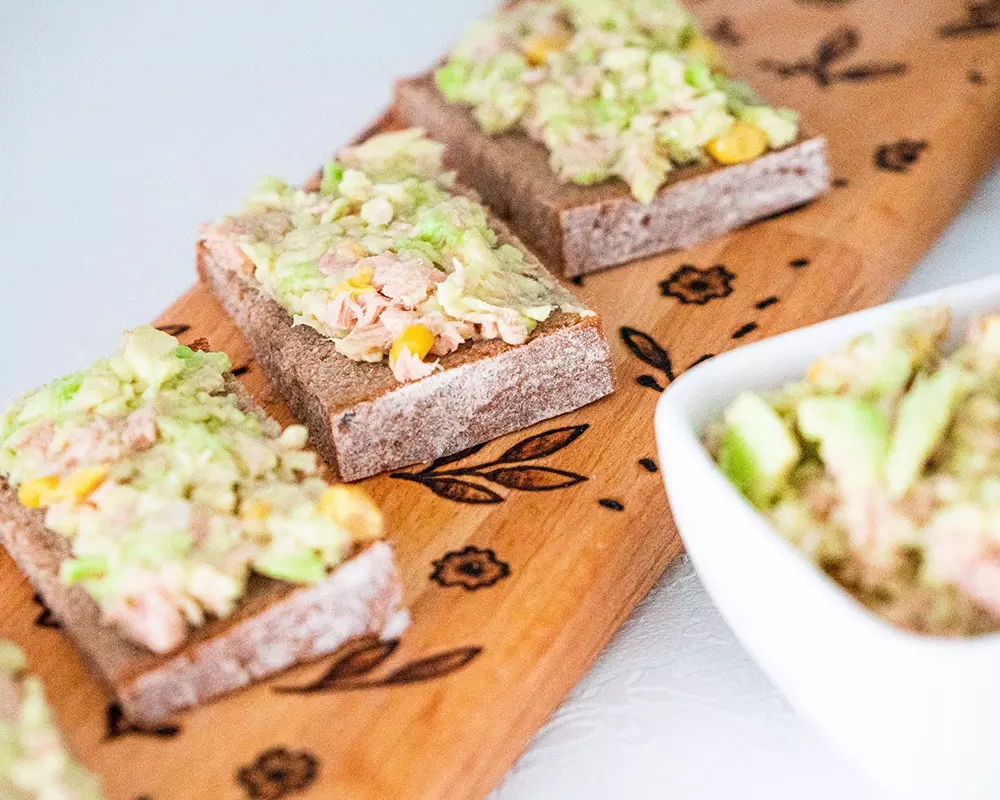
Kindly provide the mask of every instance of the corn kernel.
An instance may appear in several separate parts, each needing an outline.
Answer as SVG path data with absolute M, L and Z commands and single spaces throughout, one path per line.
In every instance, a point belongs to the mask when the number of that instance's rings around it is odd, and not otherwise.
M 698 37 L 688 44 L 684 51 L 699 54 L 703 57 L 706 65 L 714 72 L 726 72 L 726 66 L 725 60 L 716 44 L 710 40 L 702 37 Z
M 67 499 L 82 500 L 86 498 L 102 484 L 108 475 L 109 469 L 106 465 L 90 465 L 80 467 L 61 481 L 56 492 L 59 500 Z
M 404 348 L 422 360 L 430 351 L 434 343 L 434 335 L 427 327 L 418 324 L 407 327 L 394 342 L 390 351 L 390 360 L 396 361 Z
M 808 381 L 813 382 L 817 381 L 825 367 L 824 359 L 821 359 L 814 362 L 808 369 L 806 377 Z
M 766 133 L 758 127 L 744 122 L 736 122 L 726 134 L 711 141 L 707 148 L 709 153 L 718 161 L 723 164 L 734 164 L 748 161 L 758 157 L 766 151 L 768 144 L 768 139 Z
M 51 504 L 51 498 L 59 483 L 58 476 L 47 476 L 24 481 L 18 488 L 17 497 L 24 506 L 31 508 L 40 508 Z
M 369 288 L 371 284 L 374 275 L 374 271 L 372 267 L 368 265 L 364 265 L 353 275 L 348 279 L 347 283 L 353 288 L 358 289 Z
M 256 521 L 263 521 L 271 514 L 272 510 L 270 504 L 260 501 L 253 501 L 242 513 L 244 519 Z
M 545 64 L 550 54 L 565 50 L 571 40 L 571 34 L 565 30 L 560 30 L 553 33 L 529 37 L 522 42 L 522 50 L 530 64 L 537 66 Z
M 382 534 L 383 524 L 381 514 L 364 492 L 352 487 L 337 485 L 327 487 L 321 495 L 319 509 L 321 514 L 329 518 L 348 531 L 353 539 L 366 540 L 378 538 Z

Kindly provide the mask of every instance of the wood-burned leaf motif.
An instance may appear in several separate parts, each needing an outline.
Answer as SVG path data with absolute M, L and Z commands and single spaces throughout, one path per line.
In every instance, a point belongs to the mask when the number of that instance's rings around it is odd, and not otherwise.
M 472 504 L 494 504 L 504 501 L 502 496 L 488 488 L 472 482 L 450 477 L 437 477 L 430 476 L 420 481 L 436 495 L 453 501 Z
M 555 453 L 572 443 L 588 429 L 588 424 L 579 425 L 555 429 L 531 436 L 514 445 L 502 454 L 494 463 L 514 463 L 538 459 Z
M 424 681 L 445 676 L 467 665 L 482 652 L 482 648 L 473 646 L 459 648 L 414 661 L 395 671 L 380 682 L 385 685 L 395 685 L 406 684 Z
M 514 466 L 494 470 L 482 474 L 485 478 L 504 487 L 526 491 L 547 491 L 566 488 L 587 480 L 585 476 L 575 473 L 546 467 L 530 466 Z
M 486 445 L 478 445 L 456 454 L 436 460 L 429 466 L 419 471 L 394 473 L 390 477 L 422 484 L 438 496 L 457 502 L 473 504 L 492 504 L 504 501 L 504 497 L 479 481 L 486 481 L 511 489 L 527 491 L 544 491 L 570 487 L 587 479 L 583 476 L 572 472 L 545 467 L 506 467 L 510 464 L 519 464 L 551 455 L 565 448 L 577 439 L 590 427 L 588 423 L 549 430 L 529 436 L 506 450 L 496 459 L 488 462 L 443 469 L 480 451 Z
M 465 449 L 453 454 L 444 456 L 436 459 L 426 468 L 422 472 L 431 472 L 442 466 L 457 462 L 477 453 L 489 443 L 485 442 Z
M 829 65 L 839 59 L 851 54 L 856 51 L 860 43 L 860 39 L 857 30 L 850 28 L 841 28 L 820 42 L 817 51 L 817 61 L 823 65 Z
M 834 69 L 836 64 L 857 51 L 860 46 L 861 38 L 857 30 L 849 27 L 842 27 L 820 41 L 813 58 L 807 58 L 792 62 L 783 62 L 767 58 L 760 62 L 761 69 L 771 72 L 783 78 L 789 78 L 801 75 L 811 75 L 821 87 L 827 87 L 834 83 L 844 81 L 855 82 L 879 79 L 901 75 L 907 71 L 907 65 L 901 62 L 870 62 L 856 63 L 839 70 Z
M 354 677 L 342 680 L 321 681 L 301 687 L 275 687 L 274 692 L 284 694 L 308 694 L 326 691 L 353 691 L 421 682 L 445 676 L 465 666 L 482 652 L 482 647 L 473 646 L 458 648 L 415 660 L 391 672 L 386 677 L 365 679 Z
M 837 75 L 837 80 L 849 82 L 857 82 L 899 75 L 906 71 L 906 65 L 901 63 L 886 63 L 864 62 L 840 71 Z
M 398 640 L 380 641 L 376 639 L 362 639 L 348 645 L 347 651 L 334 662 L 324 675 L 315 682 L 307 686 L 294 689 L 298 692 L 314 692 L 328 690 L 336 683 L 360 677 L 375 669 L 391 656 L 398 646 Z
M 967 3 L 966 19 L 942 26 L 939 32 L 942 38 L 965 37 L 984 35 L 1000 31 L 1000 0 L 973 0 Z
M 180 732 L 180 727 L 176 725 L 164 725 L 153 728 L 146 728 L 138 726 L 125 718 L 122 708 L 118 703 L 110 703 L 107 709 L 106 716 L 106 727 L 105 740 L 111 740 L 131 734 L 164 738 L 171 738 L 177 736 Z
M 179 336 L 189 331 L 191 326 L 186 324 L 180 323 L 182 324 L 170 324 L 159 326 L 157 329 L 172 336 Z
M 620 333 L 622 340 L 635 357 L 647 364 L 661 371 L 672 381 L 674 377 L 672 363 L 667 351 L 656 342 L 651 336 L 636 329 L 627 326 L 621 328 Z
M 665 375 L 667 385 L 676 379 L 668 352 L 650 336 L 633 328 L 621 327 L 620 332 L 621 338 L 634 356 L 645 363 L 660 369 Z M 664 388 L 653 376 L 646 374 L 637 377 L 636 382 L 645 388 L 650 388 L 658 392 L 663 392 Z M 691 364 L 688 370 L 712 357 L 712 354 L 704 354 Z
M 61 625 L 40 594 L 35 593 L 33 597 L 33 601 L 40 606 L 40 610 L 35 620 L 35 625 L 39 627 L 54 629 L 60 629 Z

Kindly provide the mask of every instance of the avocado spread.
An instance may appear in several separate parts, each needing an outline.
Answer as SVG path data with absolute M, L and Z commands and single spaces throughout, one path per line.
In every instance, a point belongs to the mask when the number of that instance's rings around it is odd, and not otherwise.
M 516 3 L 471 26 L 436 75 L 437 86 L 447 101 L 470 107 L 480 126 L 490 134 L 519 129 L 548 148 L 552 170 L 562 181 L 590 185 L 616 176 L 627 183 L 636 199 L 649 204 L 676 166 L 750 161 L 770 149 L 784 148 L 798 137 L 798 124 L 795 112 L 768 107 L 746 84 L 727 78 L 723 62 L 713 44 L 699 34 L 696 19 L 675 0 L 550 0 Z
M 513 345 L 525 343 L 536 325 L 557 310 L 588 314 L 571 295 L 519 248 L 501 243 L 489 224 L 487 209 L 469 197 L 451 192 L 454 177 L 442 168 L 443 146 L 412 129 L 373 137 L 363 144 L 344 150 L 325 166 L 318 191 L 300 190 L 274 178 L 265 179 L 248 196 L 244 213 L 202 228 L 202 239 L 223 249 L 235 241 L 240 251 L 232 261 L 236 265 L 248 258 L 256 285 L 287 310 L 297 325 L 308 325 L 333 341 L 338 352 L 356 361 L 379 362 L 386 358 L 398 381 L 417 380 L 442 368 L 434 357 L 451 353 L 467 340 L 498 339 Z
M 82 586 L 102 608 L 106 620 L 154 652 L 169 652 L 185 639 L 189 628 L 203 624 L 207 617 L 226 617 L 244 594 L 250 571 L 293 583 L 319 582 L 361 542 L 381 535 L 381 516 L 363 493 L 351 487 L 329 485 L 320 477 L 316 455 L 303 449 L 307 432 L 299 425 L 282 430 L 275 421 L 247 408 L 228 386 L 230 362 L 224 353 L 194 351 L 153 327 L 141 326 L 126 334 L 117 354 L 20 397 L 0 415 L 0 472 L 26 507 L 45 509 L 45 527 L 70 539 L 72 555 L 61 563 L 61 581 Z
M 38 679 L 27 674 L 23 653 L 12 643 L 0 639 L 0 797 L 4 800 L 102 800 L 103 796 L 98 779 L 79 766 L 68 753 L 46 703 L 42 686 Z
M 982 318 L 971 325 L 962 344 L 951 352 L 946 347 L 951 316 L 946 308 L 935 307 L 904 313 L 891 325 L 858 338 L 813 364 L 804 380 L 767 395 L 744 393 L 729 406 L 722 420 L 709 426 L 705 442 L 725 474 L 783 535 L 874 612 L 903 628 L 935 635 L 969 635 L 1000 630 L 1000 316 Z

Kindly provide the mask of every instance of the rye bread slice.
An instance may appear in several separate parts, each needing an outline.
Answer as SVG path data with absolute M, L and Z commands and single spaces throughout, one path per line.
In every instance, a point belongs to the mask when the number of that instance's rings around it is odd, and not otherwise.
M 599 317 L 557 312 L 535 329 L 527 343 L 515 347 L 498 340 L 469 342 L 439 360 L 444 368 L 421 380 L 399 384 L 386 363 L 358 363 L 338 353 L 330 340 L 308 326 L 295 326 L 284 308 L 257 288 L 257 284 L 246 275 L 253 270 L 245 256 L 232 244 L 201 240 L 197 252 L 198 271 L 245 337 L 260 364 L 298 418 L 308 426 L 314 445 L 344 481 L 352 481 L 397 468 L 445 456 L 583 406 L 611 393 L 615 389 L 610 352 Z M 501 241 L 524 248 L 499 219 L 490 220 Z M 526 250 L 528 260 L 539 262 Z
M 336 568 L 322 583 L 300 587 L 254 574 L 235 613 L 226 619 L 215 619 L 193 632 L 179 649 L 166 655 L 155 654 L 124 637 L 115 628 L 103 623 L 100 607 L 81 587 L 64 585 L 59 579 L 60 563 L 70 556 L 70 540 L 45 528 L 43 511 L 23 506 L 5 480 L 0 477 L 0 540 L 107 689 L 117 698 L 126 717 L 141 725 L 156 725 L 178 711 L 217 698 L 296 665 L 332 652 L 350 639 L 371 635 L 386 639 L 399 637 L 408 625 L 408 615 L 402 608 L 402 580 L 388 543 L 372 542 Z M 245 409 L 256 408 L 244 390 L 232 379 L 229 386 L 241 395 Z
M 493 136 L 483 132 L 468 109 L 447 103 L 435 86 L 433 72 L 395 82 L 394 110 L 403 125 L 422 127 L 430 137 L 447 144 L 446 159 L 450 167 L 457 170 L 463 183 L 478 191 L 493 210 L 510 223 L 518 235 L 552 268 L 560 267 L 566 277 L 578 276 L 642 258 L 693 245 L 743 225 L 804 204 L 824 193 L 830 184 L 824 137 L 804 135 L 788 147 L 741 165 L 677 168 L 651 204 L 645 206 L 633 198 L 624 182 L 615 180 L 592 186 L 561 183 L 549 167 L 549 154 L 544 146 L 517 132 Z

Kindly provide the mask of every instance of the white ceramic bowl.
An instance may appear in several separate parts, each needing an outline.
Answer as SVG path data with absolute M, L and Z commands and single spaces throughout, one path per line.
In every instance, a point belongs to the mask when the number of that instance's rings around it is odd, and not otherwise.
M 899 631 L 869 613 L 797 551 L 727 482 L 700 443 L 700 433 L 743 389 L 770 390 L 801 377 L 812 361 L 851 337 L 885 324 L 903 308 L 945 301 L 954 311 L 953 331 L 961 333 L 973 316 L 1000 310 L 1000 276 L 846 316 L 780 336 L 717 357 L 679 377 L 662 396 L 656 411 L 656 434 L 663 475 L 678 528 L 703 583 L 739 640 L 792 704 L 879 786 L 897 797 L 945 800 L 1000 798 L 1000 635 L 963 639 L 930 638 Z

